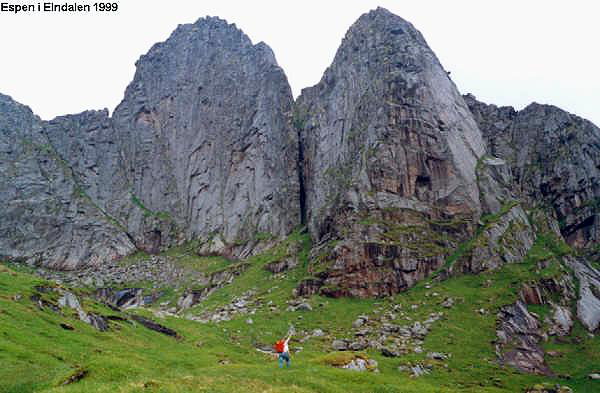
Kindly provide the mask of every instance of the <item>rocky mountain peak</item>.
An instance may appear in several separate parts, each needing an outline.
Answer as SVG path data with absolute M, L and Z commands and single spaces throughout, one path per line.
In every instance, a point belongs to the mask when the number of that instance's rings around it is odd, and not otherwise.
M 50 182 L 52 198 L 43 198 L 44 193 L 34 194 L 35 205 L 19 221 L 32 223 L 26 236 L 7 235 L 6 243 L 0 244 L 0 255 L 33 261 L 65 269 L 104 263 L 128 253 L 134 248 L 153 253 L 188 240 L 199 240 L 207 251 L 231 256 L 248 255 L 256 247 L 258 233 L 268 233 L 275 238 L 287 235 L 300 221 L 297 162 L 288 158 L 298 156 L 297 133 L 292 130 L 289 117 L 293 102 L 291 89 L 270 48 L 264 43 L 253 45 L 249 38 L 235 26 L 219 18 L 206 17 L 192 24 L 180 25 L 166 41 L 155 45 L 137 61 L 135 77 L 126 90 L 124 98 L 110 118 L 106 112 L 90 111 L 42 122 L 27 109 L 2 98 L 0 123 L 7 122 L 7 129 L 28 130 L 35 125 L 38 135 L 27 159 L 33 164 L 37 160 L 60 169 L 64 180 Z M 7 167 L 5 203 L 15 197 L 13 170 Z M 7 227 L 17 225 L 7 217 L 18 213 L 6 204 L 0 212 Z M 38 177 L 55 170 L 35 167 L 35 176 L 26 180 L 41 183 Z M 65 224 L 48 223 L 47 211 L 56 211 Z M 53 205 L 61 202 L 78 214 L 64 212 Z M 105 252 L 91 252 L 92 248 L 104 246 Z M 72 232 L 64 231 L 66 224 L 74 226 Z M 54 230 L 63 230 L 64 236 L 58 236 Z
M 254 45 L 241 30 L 221 19 L 209 17 L 192 24 L 179 26 L 168 40 L 153 47 L 138 63 L 135 77 L 113 117 L 116 129 L 133 142 L 124 146 L 126 172 L 131 174 L 132 192 L 149 210 L 167 212 L 179 229 L 177 236 L 162 224 L 155 228 L 141 229 L 147 233 L 161 232 L 161 242 L 174 236 L 188 238 L 207 237 L 217 233 L 222 244 L 241 243 L 249 240 L 254 232 L 267 232 L 279 236 L 287 234 L 299 221 L 299 211 L 286 208 L 298 204 L 298 180 L 296 164 L 284 157 L 297 155 L 297 138 L 291 129 L 288 117 L 293 101 L 291 91 L 285 75 L 277 65 L 272 52 L 264 42 Z
M 360 16 L 354 24 L 349 29 L 345 38 L 350 39 L 361 34 L 369 35 L 371 42 L 389 43 L 389 36 L 398 36 L 406 34 L 413 39 L 419 40 L 425 45 L 425 41 L 422 36 L 412 24 L 399 16 L 382 7 L 379 7 Z
M 315 240 L 341 237 L 346 241 L 331 252 L 329 261 L 339 270 L 349 270 L 348 265 L 361 265 L 355 283 L 345 278 L 325 278 L 324 285 L 339 288 L 339 293 L 382 295 L 396 292 L 412 284 L 416 277 L 427 275 L 444 261 L 442 254 L 424 257 L 416 254 L 399 258 L 403 264 L 420 266 L 409 274 L 402 272 L 408 268 L 397 267 L 391 275 L 386 264 L 382 266 L 377 261 L 401 254 L 400 244 L 416 244 L 428 236 L 426 227 L 420 237 L 408 239 L 400 235 L 393 245 L 383 246 L 387 224 L 421 222 L 429 220 L 449 220 L 461 217 L 465 225 L 453 232 L 455 237 L 467 236 L 472 230 L 466 222 L 477 220 L 481 210 L 475 171 L 478 159 L 484 154 L 485 146 L 479 130 L 460 94 L 419 32 L 407 22 L 381 8 L 364 15 L 349 29 L 331 65 L 317 85 L 303 91 L 297 102 L 296 115 L 301 141 L 308 227 Z M 368 270 L 373 282 L 365 283 L 362 269 Z M 386 225 L 371 225 L 364 222 L 382 222 Z
M 180 352 L 162 351 L 172 344 L 157 339 L 153 351 L 167 353 L 172 359 L 205 354 L 200 360 L 212 369 L 230 363 L 222 350 L 272 353 L 268 342 L 280 337 L 288 321 L 298 321 L 298 329 L 288 324 L 296 344 L 314 340 L 304 366 L 308 390 L 326 390 L 338 382 L 314 380 L 311 369 L 330 366 L 376 372 L 378 352 L 387 375 L 355 385 L 340 372 L 338 389 L 365 391 L 385 380 L 400 387 L 410 377 L 415 390 L 434 390 L 442 372 L 450 389 L 543 392 L 568 392 L 556 383 L 564 380 L 583 391 L 596 391 L 600 319 L 600 130 L 590 122 L 550 105 L 534 103 L 521 110 L 482 103 L 470 94 L 462 96 L 417 28 L 382 7 L 362 15 L 350 28 L 321 80 L 293 100 L 290 86 L 271 49 L 263 41 L 255 45 L 238 27 L 214 16 L 178 27 L 165 42 L 154 45 L 136 64 L 136 73 L 113 117 L 106 111 L 87 111 L 42 122 L 29 108 L 0 93 L 0 320 L 10 344 L 0 357 L 17 361 L 18 376 L 6 378 L 12 391 L 79 383 L 73 389 L 99 386 L 107 376 L 108 386 L 177 389 L 183 372 L 190 375 L 190 386 L 211 386 L 196 364 L 155 381 L 151 367 L 117 381 L 107 366 L 124 340 L 147 341 L 150 336 L 129 322 L 178 339 Z M 5 262 L 24 262 L 55 285 L 4 267 Z M 252 387 L 268 386 L 269 365 L 258 355 L 245 366 L 266 370 Z M 93 362 L 81 362 L 73 340 L 98 348 Z M 325 301 L 314 294 L 330 297 L 387 298 L 383 301 Z M 76 356 L 64 359 L 47 351 L 56 341 Z M 531 372 L 552 380 L 552 385 L 519 386 L 539 379 L 521 374 Z M 146 317 L 152 314 L 169 325 L 179 318 L 177 332 Z M 33 365 L 49 378 L 23 378 Z M 123 353 L 139 361 L 138 344 Z M 198 341 L 196 332 L 211 334 L 211 339 Z M 141 314 L 120 311 L 150 306 Z M 102 337 L 84 324 L 112 334 Z M 235 336 L 227 327 L 243 325 Z M 392 296 L 411 289 L 407 296 Z

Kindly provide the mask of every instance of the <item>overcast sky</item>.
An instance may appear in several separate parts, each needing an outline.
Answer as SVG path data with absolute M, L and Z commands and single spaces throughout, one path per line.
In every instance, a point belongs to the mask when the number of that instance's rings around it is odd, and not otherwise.
M 0 14 L 0 91 L 29 106 L 44 119 L 85 110 L 108 108 L 111 112 L 122 98 L 125 87 L 133 79 L 135 61 L 156 42 L 165 40 L 179 23 L 190 23 L 206 15 L 219 16 L 240 27 L 254 42 L 265 41 L 274 51 L 278 61 L 285 71 L 296 97 L 302 88 L 316 84 L 331 61 L 347 29 L 361 14 L 380 5 L 410 21 L 421 31 L 462 93 L 471 92 L 484 102 L 521 108 L 533 101 L 552 104 L 600 124 L 600 21 L 600 2 L 594 0 L 548 1 L 537 0 L 503 1 L 348 0 L 260 1 L 194 0 L 118 0 L 119 12 L 111 14 L 64 15 L 50 14 Z

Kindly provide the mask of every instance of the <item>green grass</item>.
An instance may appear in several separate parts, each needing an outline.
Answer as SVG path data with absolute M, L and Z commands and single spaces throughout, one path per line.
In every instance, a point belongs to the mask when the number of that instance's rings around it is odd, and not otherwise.
M 600 338 L 590 338 L 578 323 L 569 339 L 579 338 L 571 343 L 547 342 L 545 348 L 562 351 L 563 357 L 548 359 L 559 374 L 570 374 L 570 380 L 527 375 L 498 365 L 492 342 L 495 338 L 496 313 L 501 306 L 514 302 L 523 282 L 565 273 L 558 262 L 540 270 L 536 262 L 545 259 L 557 260 L 557 255 L 568 251 L 547 236 L 540 236 L 523 263 L 507 265 L 494 272 L 456 277 L 442 282 L 420 283 L 407 292 L 385 299 L 334 299 L 318 296 L 309 299 L 313 311 L 285 311 L 297 282 L 307 276 L 310 241 L 307 234 L 297 230 L 289 238 L 263 253 L 244 261 L 250 265 L 233 283 L 216 291 L 206 300 L 187 312 L 199 315 L 228 303 L 237 296 L 252 290 L 259 305 L 254 315 L 238 315 L 228 322 L 202 324 L 179 318 L 156 319 L 148 309 L 135 311 L 178 331 L 184 338 L 178 341 L 129 322 L 111 322 L 111 331 L 102 333 L 79 321 L 70 312 L 60 315 L 48 310 L 39 310 L 29 299 L 34 286 L 48 284 L 24 271 L 18 272 L 0 265 L 0 365 L 0 392 L 241 392 L 412 392 L 437 393 L 480 392 L 497 393 L 522 392 L 525 388 L 541 381 L 571 386 L 577 392 L 598 392 L 598 382 L 587 379 L 587 374 L 598 370 L 600 363 Z M 412 353 L 396 358 L 384 358 L 377 350 L 367 350 L 359 355 L 378 360 L 380 373 L 359 373 L 332 367 L 356 355 L 330 351 L 333 338 L 353 338 L 351 324 L 359 314 L 368 314 L 371 321 L 395 306 L 400 309 L 394 322 L 401 325 L 425 320 L 431 312 L 444 312 L 444 318 L 434 323 L 423 345 L 424 353 Z M 255 350 L 255 346 L 269 346 L 288 331 L 292 324 L 298 333 L 291 342 L 291 349 L 303 349 L 292 355 L 292 368 L 279 370 L 275 361 Z M 185 245 L 166 253 L 183 265 L 206 271 L 229 267 L 230 262 L 222 259 L 204 259 L 193 255 L 194 245 Z M 299 250 L 299 267 L 276 276 L 264 269 L 265 264 L 293 256 L 290 250 Z M 396 369 L 400 364 L 429 363 L 433 365 L 432 374 L 414 379 Z M 115 312 L 86 298 L 82 305 L 89 311 L 109 316 Z M 425 358 L 428 351 L 451 353 L 448 361 L 432 361 Z M 303 331 L 309 332 L 317 328 L 322 329 L 326 335 L 299 342 Z M 88 373 L 78 382 L 60 387 L 63 381 L 82 370 Z M 447 296 L 456 300 L 451 310 L 440 305 Z M 76 329 L 68 332 L 58 326 L 63 321 Z M 56 301 L 56 294 L 49 294 L 49 300 Z M 548 310 L 534 308 L 541 315 Z M 481 308 L 487 311 L 483 315 L 475 311 Z M 253 324 L 245 323 L 248 317 L 252 318 Z
M 168 212 L 160 211 L 154 211 L 147 208 L 137 196 L 131 193 L 131 202 L 140 209 L 142 210 L 144 217 L 154 217 L 159 219 L 163 221 L 173 221 L 173 219 Z
M 236 261 L 220 256 L 199 256 L 193 253 L 184 253 L 178 254 L 171 251 L 164 252 L 164 255 L 168 255 L 172 257 L 171 260 L 177 266 L 208 274 L 223 270 L 237 263 Z

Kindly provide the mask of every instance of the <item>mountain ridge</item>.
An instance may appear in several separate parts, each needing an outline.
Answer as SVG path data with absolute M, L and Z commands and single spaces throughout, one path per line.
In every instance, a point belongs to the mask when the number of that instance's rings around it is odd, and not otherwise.
M 44 225 L 51 208 L 33 198 L 28 236 L 38 242 L 33 252 L 15 246 L 23 237 L 4 236 L 0 253 L 6 257 L 66 269 L 109 262 L 138 250 L 153 253 L 191 241 L 199 241 L 198 254 L 245 258 L 262 249 L 272 239 L 283 238 L 295 228 L 306 224 L 315 245 L 312 268 L 320 274 L 298 287 L 301 292 L 325 291 L 334 296 L 383 296 L 401 291 L 437 271 L 460 271 L 481 271 L 525 255 L 536 235 L 524 211 L 536 206 L 535 189 L 542 189 L 541 172 L 512 162 L 509 144 L 496 126 L 530 128 L 541 122 L 558 131 L 568 122 L 584 138 L 600 134 L 593 124 L 554 107 L 532 104 L 521 111 L 478 103 L 472 95 L 462 96 L 419 31 L 410 23 L 380 7 L 361 16 L 348 31 L 319 84 L 305 88 L 295 101 L 284 72 L 277 64 L 272 50 L 262 42 L 255 44 L 234 25 L 216 17 L 201 18 L 191 24 L 179 25 L 166 41 L 156 44 L 136 62 L 136 74 L 111 117 L 106 111 L 88 111 L 43 122 L 29 110 L 29 120 L 42 134 L 32 158 L 41 162 L 38 175 L 44 177 L 44 163 L 54 159 L 66 178 L 53 184 L 64 206 L 69 193 L 91 212 L 69 213 L 71 225 L 97 229 L 77 232 L 86 241 L 46 240 L 61 224 Z M 586 177 L 572 165 L 595 161 L 592 153 L 575 154 L 581 150 L 595 149 L 596 144 L 569 140 L 568 165 L 559 170 L 576 173 L 586 185 L 582 190 L 567 182 L 561 189 L 564 199 L 552 212 L 569 243 L 586 250 L 596 244 L 600 233 L 595 204 L 599 193 L 597 169 L 589 168 Z M 111 252 L 92 251 L 99 236 L 110 245 Z M 4 182 L 7 193 L 15 188 L 7 169 Z M 529 173 L 533 184 L 512 190 Z M 510 125 L 531 112 L 530 123 Z M 533 155 L 557 147 L 551 140 Z M 475 236 L 479 243 L 470 242 L 465 255 L 456 253 Z M 7 218 L 24 206 L 0 212 Z M 19 221 L 6 220 L 5 234 Z M 499 216 L 480 226 L 483 215 Z M 85 214 L 101 218 L 85 223 Z M 485 157 L 498 156 L 508 165 Z
M 27 107 L 0 93 L 0 321 L 7 332 L 0 338 L 0 359 L 7 359 L 3 383 L 15 392 L 35 388 L 53 391 L 66 383 L 75 391 L 123 390 L 178 391 L 219 388 L 235 392 L 242 383 L 249 390 L 287 391 L 292 384 L 297 391 L 408 391 L 569 393 L 563 382 L 584 390 L 595 388 L 600 325 L 600 130 L 593 123 L 553 106 L 533 103 L 521 110 L 481 103 L 472 94 L 462 95 L 419 31 L 410 23 L 380 7 L 361 16 L 348 31 L 321 80 L 294 100 L 286 75 L 266 43 L 254 43 L 233 24 L 212 16 L 178 27 L 166 41 L 155 45 L 136 62 L 136 72 L 115 112 L 89 111 L 43 121 Z M 270 343 L 287 331 L 294 332 L 294 367 L 274 380 L 265 358 L 271 355 Z M 364 372 L 350 379 L 338 368 Z M 35 338 L 23 333 L 23 321 L 32 329 Z

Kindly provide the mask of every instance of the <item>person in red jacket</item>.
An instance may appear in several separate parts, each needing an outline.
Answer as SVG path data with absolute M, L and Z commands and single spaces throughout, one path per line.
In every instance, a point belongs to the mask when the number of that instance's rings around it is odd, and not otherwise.
M 279 354 L 278 361 L 281 369 L 285 360 L 286 367 L 290 367 L 291 362 L 288 344 L 292 334 L 290 333 L 285 339 L 279 340 L 275 345 L 275 349 Z

